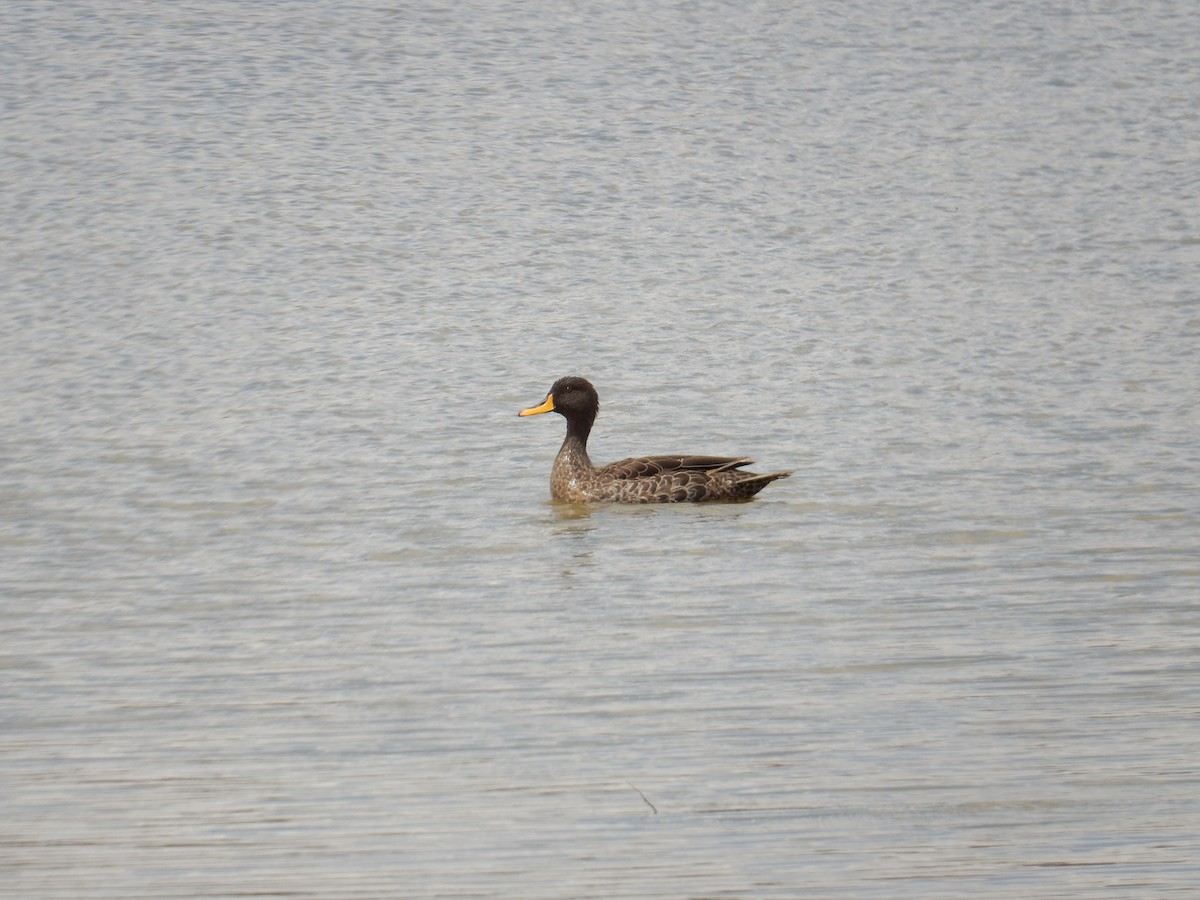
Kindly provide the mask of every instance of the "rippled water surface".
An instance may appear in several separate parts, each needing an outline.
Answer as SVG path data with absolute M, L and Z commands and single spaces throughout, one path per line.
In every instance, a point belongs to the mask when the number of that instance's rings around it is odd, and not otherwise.
M 0 18 L 0 896 L 13 898 L 416 897 L 1160 897 L 1188 895 L 1200 881 L 1200 221 L 1200 16 L 1191 2 L 960 3 L 129 3 L 8 3 Z M 591 377 L 603 396 L 593 458 L 676 451 L 754 455 L 762 470 L 796 469 L 748 505 L 574 508 L 550 503 L 547 482 L 562 419 L 514 417 L 569 372 Z

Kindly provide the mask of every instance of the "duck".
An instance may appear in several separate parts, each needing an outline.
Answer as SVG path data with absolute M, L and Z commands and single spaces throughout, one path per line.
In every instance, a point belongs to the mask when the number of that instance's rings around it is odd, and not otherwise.
M 587 441 L 599 410 L 599 395 L 592 383 L 579 375 L 556 379 L 542 404 L 518 411 L 518 417 L 529 417 L 551 412 L 559 413 L 567 420 L 566 436 L 554 462 L 550 481 L 551 495 L 554 499 L 574 504 L 601 503 L 653 503 L 739 501 L 748 500 L 772 482 L 792 474 L 789 470 L 760 474 L 742 470 L 753 463 L 751 458 L 681 454 L 627 458 L 599 468 L 592 464 L 587 451 Z

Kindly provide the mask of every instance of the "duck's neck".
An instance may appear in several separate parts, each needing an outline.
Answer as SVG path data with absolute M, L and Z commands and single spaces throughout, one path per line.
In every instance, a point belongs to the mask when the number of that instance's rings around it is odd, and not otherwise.
M 586 446 L 592 425 L 591 421 L 568 420 L 567 433 L 558 455 L 558 461 L 573 467 L 592 468 L 592 464 L 588 455 Z

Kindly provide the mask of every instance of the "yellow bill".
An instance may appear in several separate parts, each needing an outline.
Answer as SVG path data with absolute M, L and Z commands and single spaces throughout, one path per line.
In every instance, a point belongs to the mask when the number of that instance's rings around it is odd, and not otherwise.
M 531 416 L 554 411 L 553 395 L 549 394 L 545 400 L 541 405 L 521 410 L 517 415 L 521 417 Z

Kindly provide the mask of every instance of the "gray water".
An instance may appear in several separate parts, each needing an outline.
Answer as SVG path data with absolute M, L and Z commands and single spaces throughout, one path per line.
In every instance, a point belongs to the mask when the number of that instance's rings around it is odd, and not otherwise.
M 1200 880 L 1200 116 L 1200 14 L 1192 0 L 992 3 L 172 3 L 5 3 L 0 22 L 0 896 L 15 898 L 1189 897 Z M 563 421 L 514 417 L 570 372 L 592 378 L 604 401 L 592 458 L 672 451 L 753 455 L 761 470 L 796 469 L 747 505 L 577 508 L 550 503 L 547 484 Z

